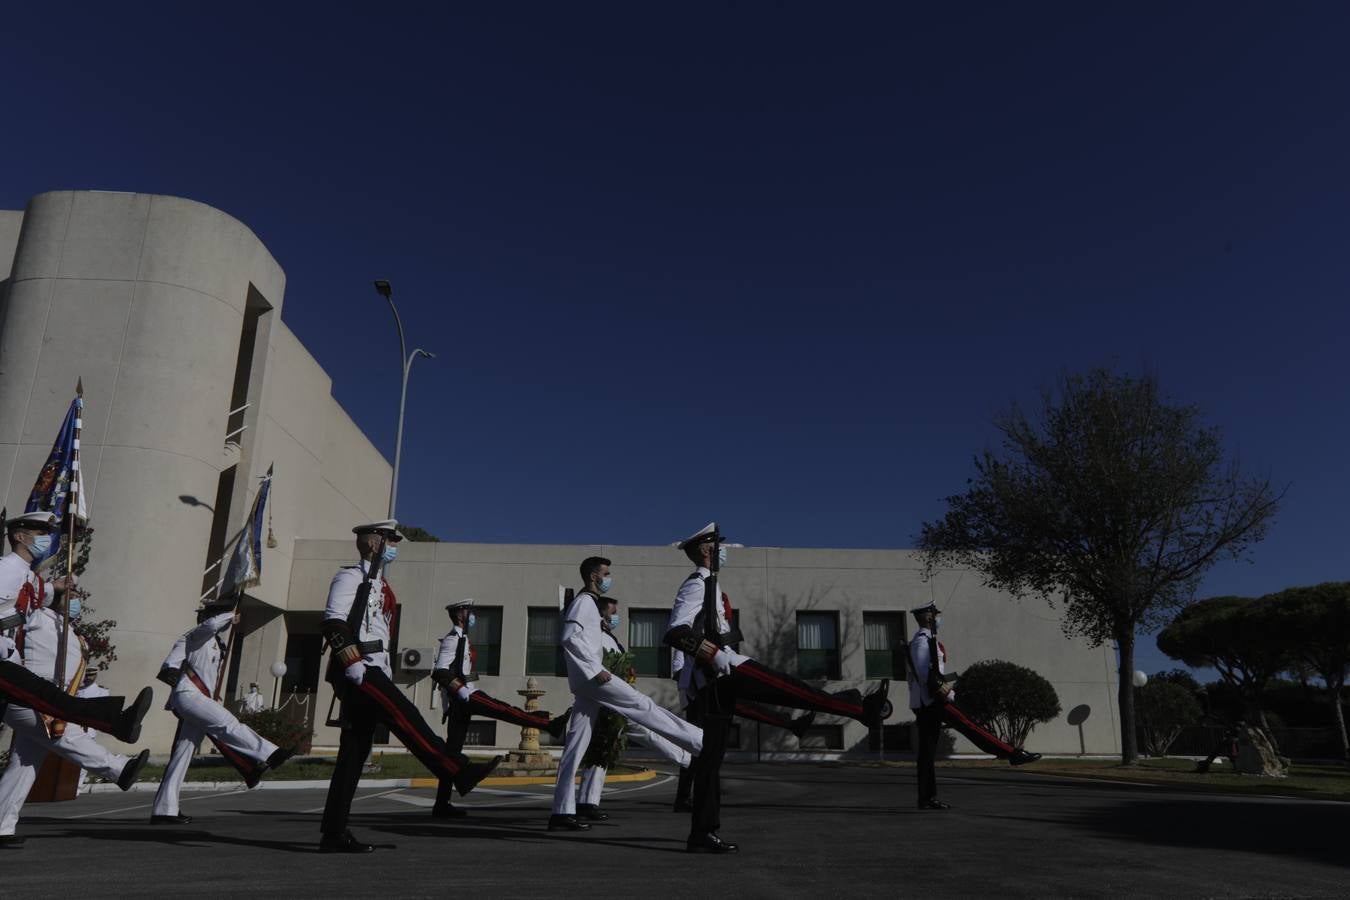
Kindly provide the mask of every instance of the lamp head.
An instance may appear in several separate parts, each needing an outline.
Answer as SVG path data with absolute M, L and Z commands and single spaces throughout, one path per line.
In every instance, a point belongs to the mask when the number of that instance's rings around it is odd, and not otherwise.
M 392 288 L 388 280 L 374 280 L 374 285 L 377 292 L 387 300 L 391 298 Z

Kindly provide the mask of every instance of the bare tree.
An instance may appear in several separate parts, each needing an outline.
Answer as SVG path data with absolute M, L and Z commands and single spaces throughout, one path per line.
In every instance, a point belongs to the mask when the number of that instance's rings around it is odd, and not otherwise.
M 1136 378 L 1096 369 L 1085 375 L 1063 375 L 1055 390 L 1045 391 L 1040 415 L 1035 420 L 1015 406 L 995 420 L 1002 437 L 1001 451 L 986 450 L 975 459 L 975 473 L 965 494 L 947 497 L 948 511 L 941 521 L 924 523 L 919 541 L 928 573 L 953 565 L 966 565 L 982 573 L 986 584 L 1018 596 L 1037 595 L 1061 607 L 1064 633 L 1084 636 L 1095 645 L 1114 639 L 1119 653 L 1119 701 L 1123 764 L 1134 764 L 1138 757 L 1132 683 L 1136 632 L 1154 630 L 1175 610 L 1190 602 L 1204 573 L 1220 560 L 1241 558 L 1264 537 L 1280 500 L 1268 478 L 1244 477 L 1236 460 L 1226 460 L 1217 430 L 1201 425 L 1198 408 L 1165 402 L 1152 375 Z

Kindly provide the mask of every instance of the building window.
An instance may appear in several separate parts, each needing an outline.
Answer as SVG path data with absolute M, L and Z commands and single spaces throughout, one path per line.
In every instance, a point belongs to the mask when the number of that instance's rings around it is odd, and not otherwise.
M 863 612 L 866 677 L 870 679 L 884 678 L 901 679 L 906 678 L 905 651 L 905 614 L 896 612 Z
M 495 676 L 500 674 L 500 651 L 502 627 L 502 607 L 474 607 L 474 625 L 467 630 L 473 657 L 473 672 L 480 675 Z
M 799 612 L 797 616 L 797 665 L 799 678 L 840 680 L 840 666 L 837 613 Z
M 629 610 L 629 649 L 633 653 L 636 671 L 639 675 L 669 678 L 671 674 L 671 649 L 662 642 L 670 619 L 666 610 Z
M 814 725 L 806 729 L 799 741 L 798 748 L 805 749 L 830 750 L 843 750 L 843 727 L 839 725 Z
M 530 607 L 527 612 L 528 617 L 527 632 L 526 675 L 566 675 L 560 643 L 561 616 L 556 607 Z
M 465 745 L 496 747 L 496 721 L 475 718 L 469 722 L 465 737 Z

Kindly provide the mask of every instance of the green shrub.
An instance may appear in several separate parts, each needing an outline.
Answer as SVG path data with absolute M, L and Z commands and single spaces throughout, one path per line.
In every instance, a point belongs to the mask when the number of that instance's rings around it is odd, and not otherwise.
M 1194 694 L 1181 683 L 1165 680 L 1151 680 L 1142 687 L 1134 690 L 1137 720 L 1144 752 L 1155 757 L 1165 756 L 1169 747 L 1186 727 L 1198 721 L 1202 713 L 1201 707 Z
M 297 718 L 277 709 L 266 709 L 256 712 L 245 712 L 238 715 L 240 722 L 251 728 L 264 738 L 282 748 L 298 747 L 303 752 L 307 751 L 313 735 L 303 718 Z
M 1048 680 L 1029 669 L 1003 660 L 989 660 L 974 664 L 963 672 L 956 684 L 957 704 L 968 716 L 1014 747 L 1022 747 L 1034 726 L 1058 716 L 1061 708 L 1056 692 Z

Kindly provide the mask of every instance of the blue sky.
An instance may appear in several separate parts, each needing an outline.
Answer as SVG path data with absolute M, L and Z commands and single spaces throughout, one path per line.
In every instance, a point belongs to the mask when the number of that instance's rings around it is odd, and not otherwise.
M 1350 10 L 1340 5 L 1148 4 L 1117 14 L 1082 5 L 941 9 L 895 4 L 746 3 L 658 7 L 645 4 L 496 4 L 438 10 L 388 3 L 344 11 L 335 5 L 85 5 L 7 10 L 1 82 L 0 207 L 17 208 L 43 189 L 92 188 L 180 194 L 217 206 L 251 225 L 288 272 L 284 318 L 332 375 L 335 395 L 391 457 L 398 387 L 396 336 L 371 279 L 391 279 L 412 343 L 439 354 L 413 370 L 399 517 L 452 540 L 650 544 L 671 541 L 716 516 L 738 541 L 769 546 L 904 547 L 965 483 L 972 455 L 992 440 L 991 415 L 1068 371 L 1099 365 L 1156 372 L 1172 398 L 1199 405 L 1246 464 L 1290 488 L 1275 530 L 1250 562 L 1214 569 L 1204 593 L 1262 593 L 1292 584 L 1346 578 L 1350 377 L 1346 370 L 1350 125 L 1344 45 Z M 1152 650 L 1144 668 L 1168 664 Z

